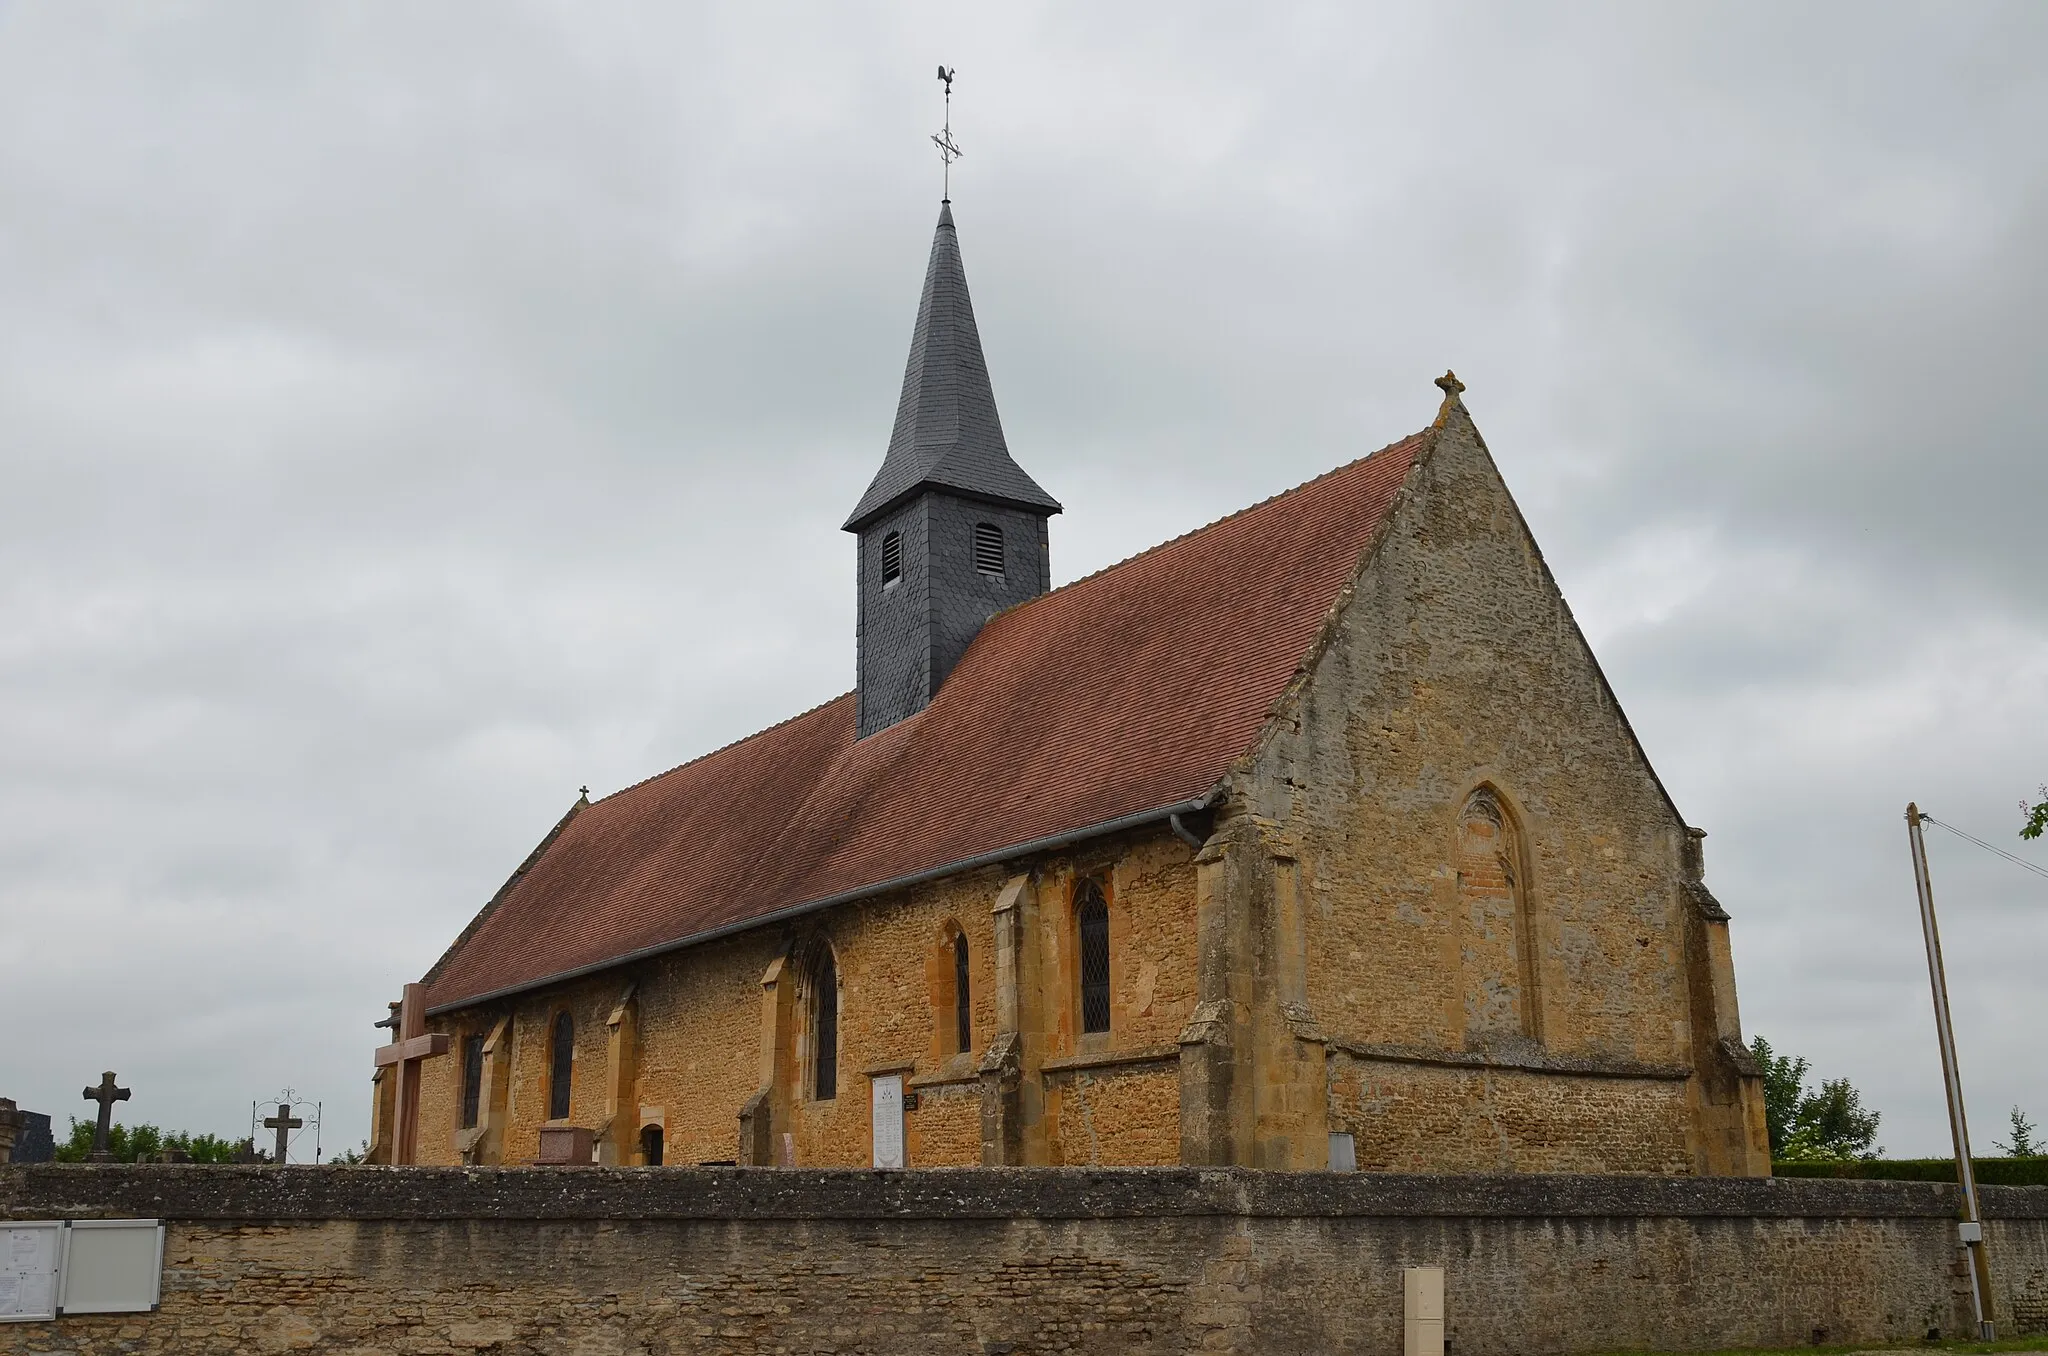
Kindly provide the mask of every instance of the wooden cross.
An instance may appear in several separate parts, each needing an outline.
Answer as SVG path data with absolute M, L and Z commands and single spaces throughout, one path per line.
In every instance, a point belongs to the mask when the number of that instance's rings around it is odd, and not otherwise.
M 276 1130 L 276 1144 L 274 1162 L 281 1164 L 287 1162 L 289 1131 L 303 1127 L 304 1120 L 291 1115 L 290 1103 L 279 1102 L 275 1116 L 263 1119 L 262 1126 Z
M 114 1102 L 130 1100 L 132 1090 L 116 1086 L 116 1074 L 112 1071 L 105 1071 L 98 1087 L 87 1086 L 83 1092 L 84 1099 L 98 1102 L 98 1112 L 90 1161 L 102 1162 L 111 1161 L 114 1156 L 108 1151 L 112 1110 Z
M 398 1166 L 415 1162 L 421 1060 L 447 1053 L 452 1039 L 445 1033 L 425 1033 L 423 986 L 414 982 L 404 987 L 402 1000 L 393 1016 L 377 1026 L 395 1026 L 395 1041 L 375 1051 L 375 1066 L 391 1068 L 396 1081 L 393 1091 L 393 1142 L 390 1163 Z

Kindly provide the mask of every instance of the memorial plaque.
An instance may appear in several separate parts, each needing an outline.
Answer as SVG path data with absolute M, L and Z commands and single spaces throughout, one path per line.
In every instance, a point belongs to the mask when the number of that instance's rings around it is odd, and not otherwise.
M 876 1076 L 872 1081 L 873 1167 L 880 1169 L 901 1169 L 905 1167 L 905 1150 L 903 1092 L 903 1078 L 899 1075 Z
M 62 1221 L 11 1221 L 0 1225 L 0 1322 L 49 1321 L 55 1319 L 64 1228 Z

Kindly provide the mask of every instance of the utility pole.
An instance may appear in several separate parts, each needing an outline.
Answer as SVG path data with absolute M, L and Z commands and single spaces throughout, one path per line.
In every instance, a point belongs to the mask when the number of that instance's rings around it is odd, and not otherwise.
M 1915 803 L 1908 803 L 1906 816 L 1928 961 L 1948 1109 L 1964 1212 L 1958 1227 L 1958 1240 L 1968 1256 L 1972 1303 L 1981 1340 L 1994 1340 L 1990 1275 L 1984 1243 L 1982 1217 L 1970 1149 L 1942 957 L 1922 828 L 1922 816 Z

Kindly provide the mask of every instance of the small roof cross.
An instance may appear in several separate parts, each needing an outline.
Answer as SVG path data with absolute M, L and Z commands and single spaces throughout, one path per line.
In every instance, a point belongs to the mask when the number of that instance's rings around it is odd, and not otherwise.
M 300 1128 L 305 1124 L 303 1120 L 292 1115 L 290 1103 L 279 1102 L 275 1116 L 263 1118 L 262 1125 L 266 1128 L 275 1129 L 276 1139 L 274 1163 L 286 1163 L 290 1131 Z
M 83 1092 L 83 1099 L 96 1101 L 99 1105 L 90 1161 L 103 1162 L 112 1160 L 109 1145 L 112 1109 L 115 1102 L 130 1100 L 132 1090 L 116 1086 L 116 1073 L 106 1070 L 99 1085 L 86 1087 Z

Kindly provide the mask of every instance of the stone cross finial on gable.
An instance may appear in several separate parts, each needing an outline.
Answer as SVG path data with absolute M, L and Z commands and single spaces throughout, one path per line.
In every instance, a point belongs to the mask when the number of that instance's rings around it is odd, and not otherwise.
M 97 1101 L 98 1112 L 90 1161 L 99 1162 L 111 1161 L 113 1157 L 109 1150 L 112 1107 L 115 1102 L 130 1100 L 131 1089 L 116 1086 L 116 1074 L 112 1071 L 105 1071 L 99 1085 L 86 1087 L 83 1092 L 84 1099 Z
M 1440 428 L 1453 407 L 1461 405 L 1460 395 L 1467 388 L 1456 376 L 1454 371 L 1448 369 L 1442 377 L 1435 379 L 1434 384 L 1445 394 L 1435 423 Z

